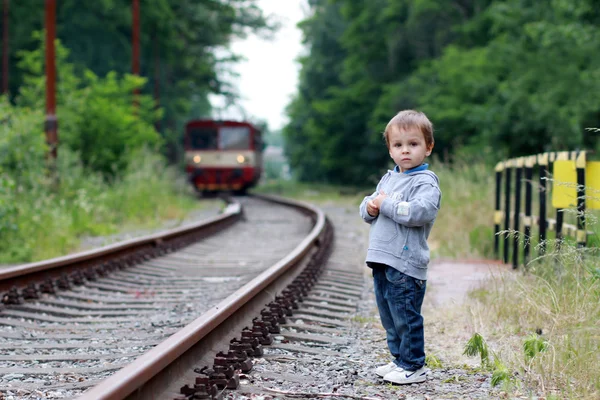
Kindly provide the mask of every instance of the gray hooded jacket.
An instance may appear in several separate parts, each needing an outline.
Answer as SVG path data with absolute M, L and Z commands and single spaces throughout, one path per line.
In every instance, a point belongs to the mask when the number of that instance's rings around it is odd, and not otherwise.
M 366 222 L 371 224 L 369 244 L 366 261 L 385 264 L 394 268 L 416 279 L 426 280 L 430 253 L 427 240 L 441 204 L 441 193 L 437 176 L 429 170 L 420 168 L 416 171 L 407 173 L 389 171 L 382 178 L 373 194 L 364 198 L 360 205 L 360 215 Z M 388 196 L 381 204 L 379 216 L 375 217 L 370 216 L 367 212 L 367 202 L 375 198 L 382 191 Z

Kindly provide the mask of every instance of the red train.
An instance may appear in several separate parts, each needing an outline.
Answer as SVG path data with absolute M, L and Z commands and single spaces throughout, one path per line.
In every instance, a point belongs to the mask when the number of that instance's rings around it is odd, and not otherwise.
M 263 143 L 260 130 L 250 123 L 227 120 L 193 120 L 186 123 L 184 142 L 186 170 L 189 179 L 193 186 L 200 192 L 212 192 L 232 190 L 238 193 L 243 193 L 249 188 L 257 184 L 262 173 L 262 161 Z

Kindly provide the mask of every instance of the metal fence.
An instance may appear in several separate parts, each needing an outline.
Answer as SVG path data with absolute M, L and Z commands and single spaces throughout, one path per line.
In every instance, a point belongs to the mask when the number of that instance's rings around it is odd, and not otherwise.
M 496 257 L 500 259 L 500 245 L 503 238 L 502 258 L 505 263 L 510 263 L 510 250 L 512 246 L 512 267 L 517 268 L 520 263 L 527 263 L 530 259 L 534 225 L 538 227 L 538 255 L 542 255 L 546 250 L 548 232 L 553 231 L 556 235 L 555 246 L 560 246 L 561 240 L 568 236 L 575 239 L 578 247 L 586 246 L 588 235 L 592 233 L 586 230 L 586 210 L 600 208 L 600 162 L 587 160 L 587 151 L 574 151 L 572 152 L 550 152 L 507 160 L 496 164 L 496 183 L 494 225 L 495 238 L 494 249 Z M 564 223 L 565 209 L 575 210 L 575 224 Z M 554 218 L 548 216 L 548 197 L 551 197 L 551 206 L 555 212 Z M 537 186 L 537 210 L 534 210 L 534 186 Z M 522 194 L 523 185 L 525 190 L 523 198 Z M 512 182 L 514 176 L 514 186 Z

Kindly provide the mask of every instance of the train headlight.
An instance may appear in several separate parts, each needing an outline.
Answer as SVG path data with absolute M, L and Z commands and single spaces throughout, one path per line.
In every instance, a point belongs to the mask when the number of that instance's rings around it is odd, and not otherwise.
M 241 164 L 245 162 L 245 157 L 241 154 L 240 153 L 237 157 L 237 161 L 240 165 Z
M 201 161 L 201 156 L 199 155 L 195 155 L 193 158 L 194 163 L 199 164 Z

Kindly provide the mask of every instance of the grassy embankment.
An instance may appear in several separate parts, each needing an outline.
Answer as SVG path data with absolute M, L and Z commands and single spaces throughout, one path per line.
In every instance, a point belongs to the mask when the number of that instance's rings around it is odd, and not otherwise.
M 165 166 L 164 162 L 150 153 L 143 154 L 143 160 L 129 168 L 121 178 L 109 184 L 101 178 L 83 170 L 74 159 L 70 161 L 68 152 L 62 152 L 59 168 L 60 182 L 59 188 L 53 191 L 46 185 L 38 185 L 27 191 L 7 190 L 2 193 L 4 204 L 11 204 L 11 211 L 14 221 L 5 228 L 10 229 L 0 249 L 0 263 L 21 263 L 56 257 L 77 251 L 80 247 L 82 238 L 128 232 L 158 228 L 166 221 L 181 220 L 191 211 L 206 206 L 199 202 L 180 172 Z
M 493 277 L 485 288 L 473 292 L 465 306 L 475 333 L 480 333 L 489 351 L 489 363 L 481 366 L 491 371 L 507 393 L 528 393 L 530 388 L 551 398 L 587 399 L 600 397 L 600 273 L 597 248 L 587 250 L 577 249 L 571 241 L 562 244 L 560 252 L 554 251 L 554 243 L 549 239 L 547 257 L 532 262 L 526 267 L 505 277 Z M 435 257 L 447 257 L 459 259 L 492 257 L 493 235 L 492 229 L 494 178 L 493 170 L 482 165 L 473 165 L 450 168 L 435 164 L 434 169 L 440 178 L 443 195 L 442 208 L 430 239 Z M 356 189 L 354 193 L 347 188 L 333 188 L 324 186 L 275 184 L 260 189 L 268 192 L 304 199 L 336 200 L 357 203 L 373 188 Z M 589 218 L 588 230 L 598 230 L 593 224 L 594 218 Z M 536 243 L 533 239 L 532 254 L 537 255 Z M 597 247 L 598 235 L 589 239 Z

